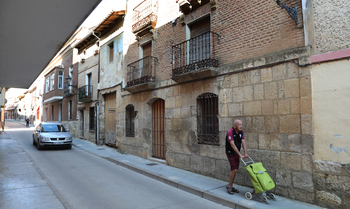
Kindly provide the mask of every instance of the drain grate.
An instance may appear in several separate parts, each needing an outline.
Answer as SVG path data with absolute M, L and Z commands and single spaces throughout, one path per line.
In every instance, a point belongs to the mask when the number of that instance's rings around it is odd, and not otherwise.
M 105 148 L 100 148 L 97 150 L 105 150 Z
M 149 166 L 159 165 L 156 163 L 148 163 L 150 164 L 145 164 Z

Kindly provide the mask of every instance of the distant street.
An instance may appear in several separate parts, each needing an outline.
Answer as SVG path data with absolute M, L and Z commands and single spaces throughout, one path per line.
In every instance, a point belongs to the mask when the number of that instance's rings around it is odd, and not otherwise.
M 18 175 L 22 175 L 22 178 L 38 178 L 30 175 L 36 175 L 41 172 L 46 176 L 47 180 L 42 180 L 36 185 L 31 185 L 25 186 L 17 185 L 16 188 L 20 188 L 23 192 L 27 190 L 42 186 L 46 183 L 51 184 L 50 191 L 45 194 L 31 194 L 33 197 L 26 199 L 28 208 L 75 208 L 79 209 L 114 208 L 130 209 L 141 208 L 191 208 L 198 209 L 209 208 L 218 209 L 227 207 L 220 205 L 147 177 L 84 151 L 73 146 L 71 150 L 67 149 L 46 149 L 39 151 L 32 143 L 32 136 L 33 128 L 29 128 L 14 122 L 7 122 L 7 132 L 27 151 L 20 154 L 25 155 L 29 154 L 29 159 L 32 159 L 37 166 L 37 174 L 33 171 L 21 174 L 19 172 L 27 172 L 23 167 L 17 168 L 13 166 L 8 166 L 0 170 L 3 173 L 5 169 L 15 169 Z M 0 201 L 6 201 L 5 197 L 7 193 L 11 193 L 15 187 L 10 184 L 16 181 L 16 179 L 10 180 L 11 176 L 5 176 L 0 175 L 0 178 L 7 178 L 7 181 L 0 181 Z M 47 198 L 55 198 L 60 201 L 53 201 L 51 205 L 44 201 L 45 195 L 49 196 L 55 188 L 57 190 L 54 195 Z M 12 207 L 7 204 L 0 203 L 0 209 L 4 205 L 6 209 Z M 1 147 L 0 152 L 5 150 Z M 45 206 L 40 204 L 45 202 Z

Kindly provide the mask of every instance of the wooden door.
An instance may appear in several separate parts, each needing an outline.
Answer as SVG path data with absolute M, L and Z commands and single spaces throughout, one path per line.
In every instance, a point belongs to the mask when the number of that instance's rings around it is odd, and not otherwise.
M 115 93 L 107 94 L 104 96 L 105 102 L 105 144 L 109 144 L 110 145 L 115 146 L 116 140 L 115 127 L 116 115 L 115 110 L 116 112 L 116 93 L 114 92 Z
M 154 158 L 165 159 L 166 159 L 166 153 L 165 134 L 165 101 L 161 99 L 157 99 L 152 105 L 152 154 Z

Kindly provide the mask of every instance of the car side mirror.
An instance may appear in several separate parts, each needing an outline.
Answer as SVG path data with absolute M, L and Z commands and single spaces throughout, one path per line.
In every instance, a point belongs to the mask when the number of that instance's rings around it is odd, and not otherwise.
M 71 129 L 66 129 L 67 132 L 71 131 L 69 130 Z

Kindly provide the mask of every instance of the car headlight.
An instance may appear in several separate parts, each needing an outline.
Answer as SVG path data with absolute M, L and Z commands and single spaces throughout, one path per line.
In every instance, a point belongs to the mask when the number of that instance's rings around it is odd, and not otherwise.
M 68 140 L 72 141 L 74 139 L 71 137 L 67 137 L 66 140 Z
M 41 138 L 41 141 L 50 141 L 50 138 Z

